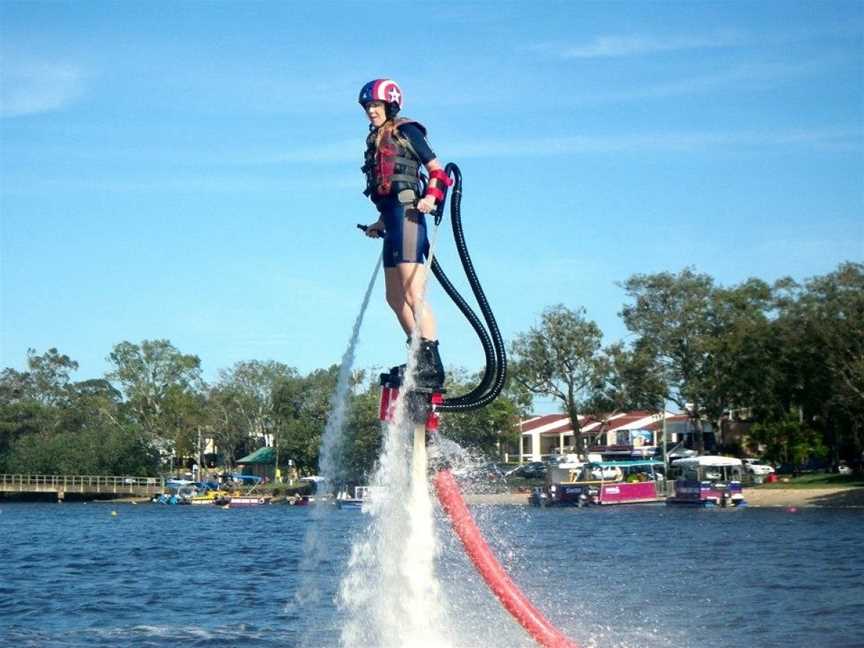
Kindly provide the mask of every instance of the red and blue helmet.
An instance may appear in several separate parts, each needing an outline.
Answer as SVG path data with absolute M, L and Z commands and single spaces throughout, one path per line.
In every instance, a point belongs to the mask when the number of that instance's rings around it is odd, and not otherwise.
M 375 101 L 382 101 L 390 110 L 394 114 L 401 109 L 403 102 L 403 94 L 398 84 L 394 81 L 390 79 L 376 79 L 365 84 L 361 89 L 358 100 L 361 105 L 365 107 L 368 103 Z

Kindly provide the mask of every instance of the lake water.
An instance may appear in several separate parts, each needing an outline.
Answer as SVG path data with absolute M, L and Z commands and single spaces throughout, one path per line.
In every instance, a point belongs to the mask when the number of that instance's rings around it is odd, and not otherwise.
M 316 520 L 306 507 L 272 506 L 249 510 L 94 503 L 36 504 L 0 503 L 0 645 L 20 647 L 266 647 L 339 646 L 344 617 L 334 601 L 352 544 L 366 531 L 369 516 L 359 512 L 335 510 Z M 604 647 L 831 646 L 835 648 L 864 646 L 864 511 L 807 509 L 681 510 L 657 506 L 557 510 L 507 506 L 482 506 L 473 509 L 491 544 L 529 598 L 579 645 Z M 444 634 L 452 647 L 534 645 L 478 579 L 441 514 L 436 512 L 435 526 L 440 552 L 434 565 L 446 611 Z M 313 565 L 304 556 L 304 539 L 311 524 L 326 551 Z M 419 636 L 414 645 L 429 645 Z

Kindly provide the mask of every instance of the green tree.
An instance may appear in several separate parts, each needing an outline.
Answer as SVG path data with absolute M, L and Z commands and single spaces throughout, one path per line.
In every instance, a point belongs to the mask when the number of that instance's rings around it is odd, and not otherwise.
M 153 447 L 132 430 L 95 425 L 82 431 L 51 433 L 39 433 L 20 438 L 11 446 L 7 460 L 8 465 L 14 467 L 14 472 L 40 474 L 131 475 L 157 475 L 160 457 Z
M 762 281 L 751 279 L 731 288 L 716 287 L 712 278 L 688 268 L 676 275 L 665 273 L 631 276 L 623 285 L 632 302 L 624 306 L 621 315 L 627 328 L 637 336 L 633 348 L 634 357 L 641 358 L 635 367 L 637 379 L 640 367 L 650 370 L 642 376 L 651 399 L 670 400 L 687 413 L 696 431 L 696 442 L 699 450 L 704 451 L 703 421 L 707 418 L 718 422 L 725 412 L 764 403 L 770 397 L 772 380 L 772 344 L 768 314 L 773 304 L 771 288 Z
M 279 428 L 277 441 L 280 461 L 293 460 L 299 471 L 309 473 L 317 471 L 319 448 L 330 407 L 331 398 L 336 385 L 338 373 L 338 366 L 334 365 L 327 369 L 318 369 L 305 376 L 291 376 L 281 379 L 274 392 L 274 407 Z
M 64 354 L 60 354 L 56 348 L 52 348 L 42 355 L 37 354 L 32 348 L 27 351 L 27 360 L 30 382 L 33 391 L 31 398 L 40 402 L 45 405 L 61 405 L 68 395 L 68 388 L 71 382 L 70 374 L 78 370 L 79 364 Z
M 62 430 L 64 407 L 68 406 L 70 395 L 70 374 L 78 369 L 78 364 L 67 356 L 58 352 L 56 348 L 40 355 L 32 348 L 27 351 L 27 371 L 21 372 L 7 367 L 0 374 L 0 468 L 5 463 L 5 470 L 14 471 L 18 468 L 8 454 L 17 441 L 32 435 L 49 435 Z
M 369 381 L 363 391 L 351 395 L 351 402 L 342 442 L 337 449 L 335 463 L 338 469 L 334 479 L 334 484 L 347 486 L 368 484 L 371 476 L 375 469 L 381 452 L 383 439 L 383 429 L 378 417 L 379 387 L 376 381 Z
M 825 454 L 826 450 L 822 442 L 820 433 L 812 428 L 799 421 L 794 414 L 787 414 L 783 419 L 757 423 L 750 430 L 750 442 L 764 448 L 763 455 L 767 460 L 778 463 L 791 464 L 796 474 L 800 473 L 800 468 L 811 458 L 822 458 Z
M 864 265 L 857 263 L 843 263 L 831 274 L 810 279 L 801 286 L 787 279 L 777 291 L 777 317 L 772 326 L 772 333 L 779 346 L 778 362 L 782 379 L 777 381 L 775 388 L 779 418 L 785 412 L 798 411 L 805 421 L 822 431 L 832 462 L 836 462 L 842 454 L 855 461 L 862 456 L 862 422 L 864 418 Z
M 441 434 L 464 448 L 477 449 L 487 456 L 495 457 L 504 452 L 518 449 L 520 439 L 519 422 L 527 415 L 532 399 L 531 393 L 520 383 L 508 377 L 500 396 L 484 408 L 466 411 L 449 412 L 442 416 L 440 430 Z M 448 393 L 465 393 L 482 378 L 482 372 L 463 380 L 461 372 L 452 372 L 445 387 Z
M 11 449 L 19 440 L 30 437 L 50 432 L 54 427 L 55 415 L 51 409 L 35 401 L 20 401 L 16 402 L 0 402 L 0 472 L 15 473 L 20 471 L 9 455 Z
M 183 418 L 189 409 L 190 401 L 184 397 L 201 389 L 200 361 L 198 356 L 182 354 L 167 340 L 145 340 L 139 345 L 125 341 L 115 345 L 108 358 L 114 369 L 107 374 L 107 378 L 119 384 L 134 417 L 148 433 L 156 437 L 164 437 L 166 429 L 177 427 L 177 421 Z M 172 411 L 172 407 L 181 409 Z
M 714 287 L 712 279 L 708 275 L 694 273 L 689 267 L 677 275 L 662 273 L 651 275 L 634 275 L 624 282 L 623 287 L 633 303 L 624 305 L 621 315 L 627 328 L 636 335 L 643 351 L 652 355 L 666 390 L 664 398 L 672 401 L 688 414 L 697 431 L 696 442 L 700 451 L 705 450 L 702 421 L 712 395 L 711 390 L 712 365 L 710 356 L 711 326 L 711 298 Z
M 662 374 L 656 358 L 643 344 L 637 344 L 630 348 L 619 342 L 612 345 L 605 350 L 609 363 L 609 371 L 604 385 L 593 394 L 591 400 L 585 404 L 585 410 L 595 415 L 611 415 L 622 411 L 635 410 L 662 411 L 667 388 L 662 379 Z
M 232 468 L 236 460 L 246 454 L 253 449 L 253 440 L 249 435 L 245 420 L 236 404 L 238 396 L 233 388 L 229 386 L 217 385 L 208 392 L 207 401 L 207 418 L 206 427 L 208 434 L 213 440 L 227 465 Z
M 570 310 L 561 304 L 547 309 L 542 313 L 540 327 L 532 327 L 527 333 L 519 334 L 513 342 L 511 349 L 512 364 L 511 377 L 533 394 L 550 396 L 560 401 L 571 422 L 577 452 L 584 452 L 585 448 L 578 419 L 581 405 L 593 399 L 598 388 L 606 382 L 609 371 L 609 361 L 601 348 L 602 332 L 595 322 L 586 319 L 584 309 Z
M 119 428 L 131 424 L 122 410 L 122 394 L 112 386 L 109 381 L 102 379 L 93 379 L 71 384 L 67 391 L 68 395 L 67 406 L 62 410 L 60 427 L 67 431 L 75 431 L 102 424 L 107 425 L 113 425 Z
M 237 362 L 231 369 L 220 371 L 217 386 L 223 393 L 228 394 L 246 435 L 255 439 L 272 438 L 275 428 L 274 392 L 281 383 L 297 376 L 296 370 L 284 364 L 273 361 L 253 361 Z

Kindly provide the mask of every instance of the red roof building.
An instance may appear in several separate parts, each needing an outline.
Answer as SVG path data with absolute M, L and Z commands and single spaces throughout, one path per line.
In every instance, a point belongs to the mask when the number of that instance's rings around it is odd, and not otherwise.
M 590 452 L 631 456 L 641 456 L 653 454 L 662 441 L 665 417 L 667 444 L 675 444 L 691 433 L 691 425 L 686 414 L 667 412 L 662 414 L 645 411 L 633 411 L 613 414 L 606 416 L 579 416 L 580 432 Z M 560 414 L 535 416 L 520 423 L 520 461 L 541 461 L 555 455 L 562 455 L 574 451 L 575 439 L 568 415 Z M 710 424 L 705 422 L 706 430 L 711 428 Z

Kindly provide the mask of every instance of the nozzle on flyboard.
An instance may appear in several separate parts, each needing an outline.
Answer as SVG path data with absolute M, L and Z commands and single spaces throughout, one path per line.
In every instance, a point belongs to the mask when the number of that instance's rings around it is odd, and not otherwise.
M 443 390 L 436 390 L 420 387 L 415 387 L 405 393 L 407 412 L 412 422 L 416 425 L 424 425 L 426 430 L 427 445 L 431 435 L 437 432 L 439 420 L 438 407 L 443 401 Z M 390 423 L 394 418 L 398 398 L 400 397 L 405 378 L 406 365 L 400 365 L 392 368 L 388 373 L 380 373 L 381 392 L 379 406 L 379 420 Z

